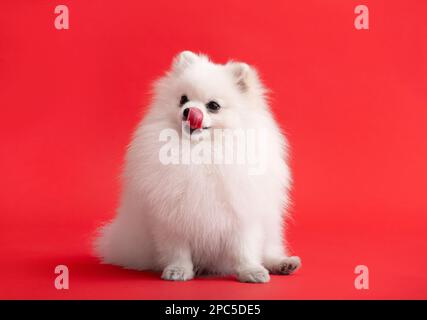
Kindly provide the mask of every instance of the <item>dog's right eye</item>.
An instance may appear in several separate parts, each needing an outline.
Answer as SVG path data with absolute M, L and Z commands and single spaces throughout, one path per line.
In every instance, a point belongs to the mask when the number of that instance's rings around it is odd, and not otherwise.
M 182 95 L 180 99 L 180 106 L 182 106 L 189 101 L 188 97 L 186 95 Z

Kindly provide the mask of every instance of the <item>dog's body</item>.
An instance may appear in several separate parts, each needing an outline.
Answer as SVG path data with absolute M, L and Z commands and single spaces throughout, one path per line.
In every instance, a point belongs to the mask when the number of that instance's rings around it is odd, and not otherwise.
M 198 272 L 226 274 L 237 274 L 239 280 L 249 282 L 265 282 L 269 280 L 269 271 L 278 274 L 288 274 L 296 270 L 300 265 L 299 257 L 288 257 L 283 242 L 283 213 L 288 203 L 287 194 L 290 182 L 290 174 L 286 162 L 286 141 L 272 117 L 264 97 L 264 90 L 254 69 L 243 63 L 213 64 L 206 57 L 184 52 L 176 57 L 171 71 L 156 83 L 153 103 L 135 133 L 127 154 L 123 178 L 123 192 L 116 218 L 102 229 L 96 244 L 97 255 L 105 262 L 133 269 L 163 271 L 162 278 L 169 280 L 189 280 Z M 263 146 L 264 171 L 259 174 L 249 174 L 249 164 L 201 163 L 183 163 L 182 159 L 188 157 L 194 149 L 206 142 L 206 137 L 215 129 L 238 129 L 264 130 L 265 134 Z M 191 139 L 189 151 L 182 147 L 182 140 L 191 138 L 182 133 L 178 141 L 169 141 L 169 147 L 177 147 L 180 163 L 166 165 L 159 160 L 159 154 L 165 143 L 159 139 L 165 129 L 173 129 L 180 133 L 182 117 L 190 121 L 191 137 L 199 135 L 199 139 Z

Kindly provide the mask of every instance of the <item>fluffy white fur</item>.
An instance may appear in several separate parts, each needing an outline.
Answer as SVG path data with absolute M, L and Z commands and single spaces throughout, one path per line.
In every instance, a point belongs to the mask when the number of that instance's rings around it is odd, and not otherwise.
M 116 217 L 102 228 L 95 244 L 96 252 L 103 262 L 132 269 L 162 271 L 162 278 L 168 280 L 188 280 L 200 273 L 235 274 L 241 282 L 269 282 L 269 273 L 280 274 L 290 274 L 300 266 L 300 258 L 288 256 L 284 243 L 284 215 L 288 201 L 288 191 L 290 184 L 290 174 L 286 161 L 286 141 L 271 114 L 265 98 L 265 91 L 254 68 L 244 63 L 230 62 L 224 65 L 213 63 L 205 56 L 185 51 L 175 57 L 170 71 L 155 84 L 153 101 L 146 115 L 137 128 L 127 152 L 123 177 L 123 191 Z M 164 165 L 159 160 L 159 150 L 165 143 L 158 140 L 162 129 L 172 128 L 181 133 L 182 107 L 179 106 L 180 97 L 185 94 L 191 100 L 186 104 L 200 108 L 204 115 L 203 126 L 212 128 L 203 130 L 202 135 L 214 128 L 234 128 L 264 129 L 267 133 L 267 141 L 264 150 L 267 162 L 266 171 L 260 175 L 249 175 L 245 165 L 217 164 L 192 164 Z M 218 101 L 222 107 L 218 113 L 209 113 L 204 105 L 211 100 Z M 199 142 L 191 141 L 192 148 Z

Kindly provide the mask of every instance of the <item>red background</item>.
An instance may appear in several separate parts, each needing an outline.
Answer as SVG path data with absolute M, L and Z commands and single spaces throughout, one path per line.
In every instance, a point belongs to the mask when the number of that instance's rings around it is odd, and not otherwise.
M 310 1 L 64 1 L 10 1 L 0 3 L 0 200 L 0 298 L 133 298 L 138 299 L 203 298 L 244 299 L 255 298 L 294 299 L 427 298 L 427 243 L 426 238 L 427 143 L 427 33 L 425 1 L 344 1 L 340 0 Z M 130 271 L 100 264 L 90 255 L 90 239 L 96 226 L 113 216 L 119 192 L 118 176 L 126 145 L 143 109 L 149 101 L 150 83 L 168 68 L 174 55 L 184 49 L 207 53 L 216 61 L 243 60 L 256 66 L 272 93 L 272 109 L 288 134 L 292 149 L 291 165 L 294 175 L 293 205 L 288 238 L 294 253 L 302 256 L 303 268 L 291 277 L 273 276 L 270 283 L 263 285 L 240 284 L 231 278 L 210 278 L 181 283 L 161 282 L 159 274 Z M 370 31 L 354 29 L 354 7 L 364 3 L 370 8 Z M 70 289 L 59 291 L 54 288 L 54 267 L 63 263 L 70 268 Z M 70 8 L 70 30 L 54 29 L 54 7 L 64 3 Z M 360 264 L 368 266 L 370 273 L 370 290 L 354 289 L 354 267 Z

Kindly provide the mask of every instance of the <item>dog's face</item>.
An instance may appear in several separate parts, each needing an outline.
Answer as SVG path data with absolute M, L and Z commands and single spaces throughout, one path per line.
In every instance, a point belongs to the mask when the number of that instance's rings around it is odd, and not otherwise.
M 171 71 L 156 84 L 156 107 L 161 109 L 162 116 L 168 117 L 169 122 L 176 128 L 182 128 L 193 135 L 202 135 L 206 132 L 213 129 L 235 129 L 240 128 L 250 112 L 256 112 L 258 99 L 262 99 L 263 91 L 255 70 L 244 63 L 230 62 L 224 65 L 216 64 L 209 61 L 207 57 L 198 55 L 188 51 L 184 51 L 176 56 L 173 62 Z

